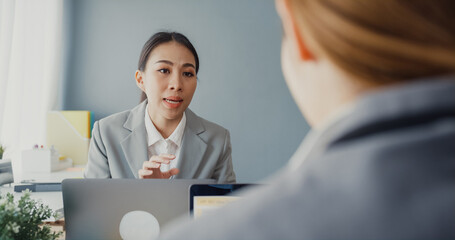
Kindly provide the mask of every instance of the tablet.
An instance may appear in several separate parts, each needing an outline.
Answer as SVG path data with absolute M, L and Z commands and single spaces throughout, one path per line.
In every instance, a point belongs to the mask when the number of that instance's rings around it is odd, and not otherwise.
M 194 184 L 190 186 L 189 193 L 189 202 L 190 216 L 195 219 L 231 202 L 238 200 L 238 199 L 242 197 L 238 194 L 238 190 L 243 188 L 252 186 L 257 184 Z

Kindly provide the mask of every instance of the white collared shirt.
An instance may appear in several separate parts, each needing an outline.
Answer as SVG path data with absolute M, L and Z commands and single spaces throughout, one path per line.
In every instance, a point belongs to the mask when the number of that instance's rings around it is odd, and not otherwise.
M 162 164 L 160 168 L 163 172 L 176 167 L 179 160 L 181 145 L 186 124 L 186 117 L 184 112 L 183 117 L 174 131 L 167 139 L 164 139 L 162 135 L 158 131 L 154 125 L 148 113 L 148 103 L 145 109 L 145 126 L 148 138 L 147 140 L 148 144 L 148 158 L 154 155 L 167 154 L 172 154 L 176 156 L 175 160 L 171 160 L 170 164 Z

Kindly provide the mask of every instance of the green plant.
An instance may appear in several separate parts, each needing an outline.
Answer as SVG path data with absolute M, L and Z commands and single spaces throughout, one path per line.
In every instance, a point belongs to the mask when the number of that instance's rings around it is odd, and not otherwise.
M 34 239 L 49 240 L 57 239 L 63 232 L 52 232 L 50 226 L 43 224 L 43 221 L 51 217 L 51 216 L 56 217 L 55 213 L 47 206 L 38 201 L 31 199 L 29 191 L 25 191 L 19 200 L 15 203 L 13 194 L 8 193 L 4 196 L 0 196 L 0 239 L 10 240 L 23 239 Z
M 4 151 L 5 151 L 5 147 L 4 146 L 0 144 L 0 159 L 2 159 Z

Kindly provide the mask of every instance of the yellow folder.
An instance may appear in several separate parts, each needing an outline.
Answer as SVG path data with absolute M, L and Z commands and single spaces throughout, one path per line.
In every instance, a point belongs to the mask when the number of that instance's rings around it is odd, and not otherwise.
M 87 162 L 91 128 L 90 130 L 90 111 L 50 111 L 47 116 L 47 133 L 46 137 L 48 146 L 54 145 L 58 152 L 62 155 L 72 159 L 74 165 L 85 165 Z

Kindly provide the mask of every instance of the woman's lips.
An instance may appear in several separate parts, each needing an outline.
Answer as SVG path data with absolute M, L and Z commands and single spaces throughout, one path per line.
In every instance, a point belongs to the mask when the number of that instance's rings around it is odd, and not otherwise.
M 182 98 L 178 97 L 166 97 L 168 98 L 163 98 L 163 102 L 167 107 L 172 108 L 177 108 L 182 104 L 183 100 Z

